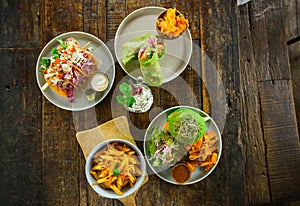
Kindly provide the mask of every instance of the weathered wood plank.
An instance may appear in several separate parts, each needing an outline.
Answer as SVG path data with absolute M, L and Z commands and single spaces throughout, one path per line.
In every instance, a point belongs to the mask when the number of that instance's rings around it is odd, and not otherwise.
M 156 6 L 158 2 L 157 0 L 151 1 L 139 1 L 133 0 L 130 0 L 126 1 L 126 9 L 125 7 L 126 15 L 127 15 L 134 11 L 135 10 L 143 7 L 152 6 Z
M 277 81 L 261 82 L 259 85 L 259 96 L 261 101 L 263 130 L 266 143 L 266 152 L 269 178 L 270 180 L 270 188 L 272 201 L 276 202 L 296 200 L 299 200 L 300 194 L 299 195 L 300 187 L 300 150 L 299 139 L 292 92 L 292 86 L 289 80 L 279 80 Z
M 250 20 L 249 7 L 246 3 L 245 5 L 239 7 L 239 14 L 238 18 L 239 28 L 239 43 L 240 65 L 241 91 L 240 99 L 241 101 L 241 130 L 242 142 L 244 150 L 245 166 L 245 201 L 246 205 L 268 204 L 270 202 L 269 185 L 265 153 L 265 148 L 263 132 L 261 122 L 261 111 L 258 90 L 258 82 L 257 72 L 255 68 L 254 46 L 252 40 L 251 24 Z
M 41 46 L 43 46 L 49 41 L 56 36 L 63 33 L 71 31 L 82 31 L 83 27 L 82 0 L 78 0 L 70 1 L 71 0 L 53 2 L 53 1 L 48 0 L 41 1 L 40 14 L 40 28 Z
M 39 205 L 43 203 L 43 191 L 42 173 L 43 169 L 42 154 L 42 140 L 41 135 L 42 131 L 41 114 L 41 95 L 37 86 L 35 76 L 35 69 L 36 57 L 39 52 L 39 48 L 27 49 L 4 49 L 0 48 L 0 63 L 2 73 L 0 79 L 0 126 L 1 130 L 0 147 L 1 169 L 0 176 L 0 189 L 1 187 L 0 199 L 1 205 Z
M 90 0 L 86 1 L 83 1 L 82 9 L 83 11 L 83 31 L 90 33 L 96 36 L 105 42 L 106 40 L 106 9 L 105 11 L 106 5 L 106 1 L 99 1 Z
M 300 6 L 300 1 L 298 0 L 284 0 L 283 3 L 284 16 L 285 20 L 284 22 L 286 35 L 286 41 L 288 41 L 297 37 L 300 36 L 300 16 L 299 12 Z
M 2 48 L 15 47 L 38 47 L 39 43 L 39 0 L 26 0 L 22 1 L 14 0 L 3 0 L 1 2 L 0 17 L 1 15 L 0 24 L 1 26 L 0 44 Z
M 86 24 L 89 26 L 89 30 L 84 29 L 85 31 L 95 35 L 101 39 L 107 46 L 111 48 L 113 42 L 110 39 L 109 28 L 109 24 L 107 16 L 109 16 L 109 1 L 88 1 L 84 2 L 83 9 L 84 14 L 83 16 L 84 28 Z M 89 129 L 110 120 L 111 118 L 111 109 L 110 105 L 111 97 L 110 93 L 103 101 L 93 108 L 83 111 L 79 112 L 79 116 L 73 112 L 73 118 L 74 116 L 78 117 L 77 122 L 81 126 L 81 130 L 85 129 Z M 90 187 L 86 180 L 84 169 L 85 165 L 85 161 L 80 150 L 79 168 L 81 168 L 80 173 L 80 186 L 81 196 L 80 205 L 113 205 L 113 200 L 101 197 Z M 121 6 L 116 4 L 117 8 Z
M 43 189 L 45 202 L 56 205 L 62 205 L 67 204 L 78 205 L 79 202 L 78 177 L 79 170 L 78 165 L 78 145 L 75 136 L 74 127 L 72 121 L 72 116 L 71 112 L 62 110 L 46 101 L 43 104 L 43 172 L 44 170 L 43 177 L 44 187 Z
M 300 78 L 300 41 L 297 42 L 293 44 L 288 47 L 289 53 L 289 58 L 292 77 L 292 83 L 293 91 L 294 101 L 296 112 L 298 128 L 300 128 L 300 84 L 299 80 Z
M 66 111 L 56 107 L 43 97 L 42 117 L 43 119 L 43 130 L 42 134 L 43 144 L 43 179 L 44 185 L 43 189 L 44 197 L 44 202 L 50 205 L 79 205 L 82 198 L 82 194 L 78 186 L 82 186 L 79 183 L 80 179 L 79 174 L 83 169 L 79 163 L 79 153 L 80 149 L 76 140 L 75 135 L 76 133 L 74 125 L 72 112 Z M 60 1 L 56 2 L 45 0 L 41 4 L 41 46 L 44 46 L 49 40 L 62 33 L 72 31 L 83 31 L 83 6 L 81 0 L 69 1 Z
M 255 67 L 258 74 L 257 77 L 258 81 L 273 80 L 286 79 L 290 79 L 291 76 L 289 68 L 285 31 L 282 3 L 281 1 L 272 1 L 268 0 L 263 2 L 259 1 L 251 1 L 249 5 L 250 25 L 251 36 L 253 44 L 253 50 L 255 61 Z
M 107 36 L 108 40 L 110 40 L 114 39 L 115 35 L 116 32 L 119 25 L 125 17 L 126 16 L 125 9 L 125 2 L 122 0 L 115 0 L 111 1 L 107 1 L 107 11 L 106 9 L 107 17 L 107 25 L 106 23 L 107 29 Z
M 118 117 L 122 115 L 129 117 L 129 113 L 125 112 L 124 108 L 120 107 L 116 100 L 116 93 L 119 89 L 118 86 L 121 80 L 125 77 L 125 73 L 120 66 L 115 58 L 115 72 L 116 70 L 114 84 L 112 88 L 109 96 L 104 99 L 103 105 L 106 105 L 105 109 L 101 109 L 97 110 L 97 116 L 100 121 L 103 122 L 107 121 L 106 118 L 114 118 Z M 112 53 L 115 57 L 114 51 L 114 42 L 115 34 L 117 30 L 119 25 L 126 16 L 126 2 L 121 0 L 113 0 L 111 1 L 107 1 L 106 17 L 107 37 L 108 41 L 106 42 Z M 102 103 L 98 106 L 101 108 Z
M 239 23 L 240 55 L 242 96 L 242 107 L 244 115 L 241 127 L 246 129 L 241 132 L 246 135 L 245 141 L 246 153 L 246 168 L 246 179 L 249 183 L 246 188 L 247 193 L 246 200 L 247 204 L 264 204 L 279 198 L 281 194 L 278 194 L 278 185 L 271 183 L 272 179 L 267 180 L 267 175 L 270 174 L 269 159 L 271 154 L 275 155 L 282 150 L 281 144 L 277 144 L 281 141 L 270 141 L 266 143 L 266 135 L 271 135 L 270 126 L 274 131 L 274 118 L 278 120 L 275 124 L 280 128 L 286 128 L 287 118 L 294 121 L 295 113 L 288 116 L 277 111 L 275 113 L 268 111 L 266 106 L 262 110 L 258 97 L 259 91 L 258 82 L 270 81 L 284 79 L 290 79 L 291 77 L 288 60 L 286 41 L 287 41 L 285 30 L 284 7 L 281 1 L 264 1 L 263 3 L 258 1 L 252 1 L 247 5 L 242 6 L 239 10 L 240 14 Z M 281 106 L 282 111 L 289 111 L 282 102 L 277 104 L 278 110 Z M 267 114 L 264 114 L 265 119 L 261 119 L 260 114 L 263 110 L 267 110 Z M 293 144 L 293 139 L 285 139 L 285 141 L 291 141 L 287 145 Z M 275 95 L 275 91 L 269 94 L 269 98 Z M 268 189 L 268 183 L 272 188 Z M 281 94 L 278 90 L 276 94 Z M 288 134 L 293 133 L 293 129 Z M 264 152 L 268 155 L 263 156 Z M 282 114 L 283 118 L 279 118 Z
M 200 1 L 200 17 L 201 47 L 203 51 L 202 60 L 202 65 L 204 84 L 212 86 L 211 93 L 207 94 L 203 90 L 203 107 L 206 112 L 213 114 L 225 114 L 226 120 L 219 121 L 219 125 L 226 123 L 222 133 L 223 141 L 223 148 L 221 160 L 212 177 L 205 180 L 205 204 L 210 205 L 219 205 L 217 204 L 229 205 L 239 203 L 244 204 L 244 175 L 245 171 L 242 147 L 240 145 L 241 140 L 240 131 L 240 106 L 238 98 L 240 94 L 239 64 L 237 28 L 237 11 L 236 2 L 222 1 Z M 212 106 L 219 101 L 222 107 L 216 107 L 216 111 Z M 222 86 L 224 86 L 225 98 L 225 102 L 222 92 Z M 216 73 L 211 73 L 210 69 L 215 69 Z M 218 187 L 218 191 L 214 190 Z

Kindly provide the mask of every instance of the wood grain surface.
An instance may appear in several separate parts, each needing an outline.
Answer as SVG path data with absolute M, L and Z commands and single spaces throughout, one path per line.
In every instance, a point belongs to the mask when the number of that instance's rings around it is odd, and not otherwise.
M 253 205 L 272 202 L 282 202 L 299 198 L 298 190 L 292 182 L 300 182 L 296 174 L 299 167 L 299 159 L 296 157 L 299 152 L 299 136 L 297 129 L 295 114 L 295 109 L 291 87 L 292 78 L 289 63 L 288 42 L 290 38 L 294 38 L 296 34 L 295 21 L 291 24 L 290 20 L 296 17 L 290 12 L 291 7 L 287 8 L 283 6 L 282 1 L 271 1 L 267 4 L 254 1 L 240 8 L 239 13 L 240 16 L 239 21 L 239 41 L 242 95 L 241 93 L 242 113 L 242 129 L 243 141 L 246 153 L 246 171 L 245 176 L 248 183 L 246 186 L 246 202 Z M 289 1 L 289 3 L 296 5 L 296 1 Z M 289 162 L 295 160 L 295 162 L 289 166 Z M 279 130 L 284 134 L 280 135 Z M 285 1 L 285 5 L 289 4 Z M 293 156 L 291 159 L 289 155 Z
M 129 122 L 130 130 L 139 148 L 143 149 L 143 137 L 146 129 L 150 122 L 159 112 L 170 107 L 182 104 L 198 107 L 214 117 L 222 132 L 223 148 L 221 159 L 216 169 L 204 181 L 188 186 L 179 186 L 167 183 L 155 175 L 149 175 L 149 181 L 139 191 L 136 196 L 136 205 L 178 205 L 295 205 L 300 204 L 300 170 L 299 117 L 300 112 L 299 79 L 300 0 L 253 0 L 238 7 L 236 1 L 218 0 L 157 0 L 153 1 L 125 0 L 66 0 L 62 1 L 44 0 L 2 0 L 0 6 L 0 65 L 2 73 L 0 79 L 0 125 L 1 129 L 0 146 L 1 165 L 0 194 L 0 205 L 122 205 L 120 201 L 99 197 L 88 184 L 84 172 L 85 158 L 75 136 L 77 132 L 93 128 L 114 118 L 125 115 Z M 120 82 L 127 77 L 116 60 L 116 75 L 114 84 L 108 96 L 99 104 L 93 108 L 78 112 L 65 111 L 54 106 L 41 93 L 36 82 L 35 71 L 37 58 L 42 48 L 57 35 L 71 31 L 83 31 L 93 34 L 106 43 L 113 53 L 114 36 L 121 21 L 131 12 L 146 6 L 175 7 L 187 16 L 189 20 L 193 44 L 193 54 L 188 66 L 180 76 L 158 88 L 152 87 L 154 102 L 150 111 L 142 114 L 129 113 L 123 108 L 115 105 L 114 92 Z

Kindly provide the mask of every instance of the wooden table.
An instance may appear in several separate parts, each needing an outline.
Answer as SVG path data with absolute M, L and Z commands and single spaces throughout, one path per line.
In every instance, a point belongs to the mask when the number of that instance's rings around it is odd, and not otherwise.
M 235 1 L 220 0 L 168 1 L 154 1 L 150 3 L 146 1 L 126 0 L 90 1 L 74 0 L 55 1 L 45 0 L 3 0 L 1 6 L 0 63 L 1 67 L 0 96 L 0 124 L 1 128 L 0 149 L 1 162 L 0 205 L 122 205 L 119 201 L 99 197 L 87 183 L 84 172 L 85 161 L 80 147 L 75 139 L 76 132 L 88 129 L 110 120 L 120 114 L 128 117 L 133 135 L 141 140 L 151 118 L 162 110 L 182 103 L 200 108 L 214 117 L 221 120 L 216 122 L 222 127 L 223 150 L 220 161 L 213 173 L 201 182 L 188 186 L 176 186 L 163 181 L 155 175 L 149 175 L 149 181 L 138 193 L 136 199 L 138 205 L 260 205 L 273 203 L 300 204 L 300 150 L 298 129 L 300 114 L 299 64 L 300 44 L 300 0 L 268 0 L 262 1 L 254 0 L 238 7 Z M 72 112 L 60 109 L 49 102 L 41 93 L 36 83 L 35 66 L 38 55 L 47 42 L 59 34 L 70 31 L 82 31 L 93 34 L 108 44 L 112 42 L 119 24 L 129 13 L 141 7 L 152 6 L 172 7 L 176 4 L 177 9 L 183 12 L 189 19 L 194 48 L 192 59 L 183 73 L 176 79 L 158 88 L 153 88 L 154 100 L 153 108 L 148 113 L 140 114 L 129 113 L 121 108 L 111 108 L 112 92 L 99 104 L 94 108 L 79 112 Z M 116 77 L 112 91 L 116 90 L 116 84 L 126 75 L 116 61 Z M 186 82 L 192 95 L 184 96 L 179 82 Z M 142 141 L 137 141 L 138 146 L 142 149 Z M 215 75 L 211 75 L 211 67 L 215 70 Z

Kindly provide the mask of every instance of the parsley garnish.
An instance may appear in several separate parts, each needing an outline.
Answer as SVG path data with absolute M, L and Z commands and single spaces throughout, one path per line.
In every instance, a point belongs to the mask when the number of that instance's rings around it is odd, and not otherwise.
M 58 51 L 54 46 L 52 49 L 51 55 L 52 53 L 52 58 L 55 59 L 60 57 L 60 55 Z
M 66 45 L 64 41 L 61 37 L 58 37 L 56 40 L 59 42 L 63 49 L 66 49 Z
M 51 60 L 50 59 L 46 57 L 42 57 L 40 65 L 41 65 L 41 67 L 39 71 L 43 71 L 44 70 L 48 67 L 50 66 L 51 62 Z
M 113 172 L 115 176 L 116 174 L 117 178 L 120 174 L 120 170 L 118 166 L 118 164 L 116 164 L 114 169 Z

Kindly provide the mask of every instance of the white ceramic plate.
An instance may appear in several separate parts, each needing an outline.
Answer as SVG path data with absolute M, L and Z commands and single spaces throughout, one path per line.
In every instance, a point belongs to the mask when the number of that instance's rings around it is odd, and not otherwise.
M 206 129 L 205 133 L 212 131 L 215 133 L 218 138 L 218 148 L 217 150 L 218 156 L 216 164 L 208 171 L 206 172 L 198 166 L 194 172 L 192 172 L 191 177 L 188 181 L 180 185 L 186 185 L 193 184 L 200 181 L 204 179 L 214 170 L 218 163 L 221 155 L 222 147 L 222 141 L 220 132 L 217 125 L 211 117 L 207 114 L 201 110 L 197 108 L 188 106 L 176 106 L 168 109 L 162 112 L 153 119 L 149 125 L 145 134 L 144 141 L 144 147 L 145 157 L 148 164 L 152 171 L 162 179 L 170 183 L 174 184 L 178 184 L 171 177 L 171 168 L 163 169 L 159 170 L 158 168 L 151 165 L 149 148 L 149 144 L 151 139 L 151 134 L 150 132 L 154 126 L 157 127 L 163 127 L 166 121 L 168 115 L 180 108 L 188 108 L 193 110 L 200 114 L 203 117 L 206 124 Z
M 158 34 L 156 30 L 156 19 L 159 14 L 167 8 L 160 7 L 144 7 L 130 13 L 121 23 L 118 28 L 115 37 L 114 48 L 117 59 L 120 65 L 124 71 L 134 79 L 141 75 L 139 64 L 135 63 L 126 65 L 126 68 L 122 63 L 122 48 L 125 43 L 129 41 L 133 38 L 144 34 L 150 32 L 154 34 Z M 190 60 L 192 52 L 192 40 L 191 35 L 189 30 L 186 30 L 179 38 L 172 40 L 165 40 L 166 44 L 166 52 L 165 56 L 160 59 L 160 65 L 162 69 L 163 83 L 173 80 L 175 78 L 183 72 Z
M 37 82 L 43 94 L 49 101 L 58 107 L 67 110 L 74 111 L 78 111 L 82 110 L 87 109 L 94 106 L 103 100 L 110 90 L 113 84 L 115 76 L 115 66 L 113 57 L 110 51 L 106 45 L 98 38 L 90 34 L 83 32 L 75 31 L 62 34 L 56 37 L 49 42 L 42 50 L 38 58 L 36 66 L 36 74 Z M 75 95 L 75 101 L 71 104 L 68 99 L 61 96 L 56 93 L 49 87 L 43 91 L 41 88 L 45 83 L 45 80 L 43 75 L 39 70 L 40 65 L 42 57 L 51 57 L 51 49 L 58 46 L 59 44 L 56 39 L 60 37 L 64 40 L 70 37 L 74 37 L 82 47 L 88 42 L 90 42 L 89 47 L 92 47 L 92 53 L 97 59 L 99 63 L 98 67 L 97 72 L 103 72 L 108 76 L 109 80 L 109 86 L 105 91 L 100 93 L 96 93 L 95 101 L 88 101 L 85 94 L 85 91 L 90 88 L 89 81 L 76 90 Z

